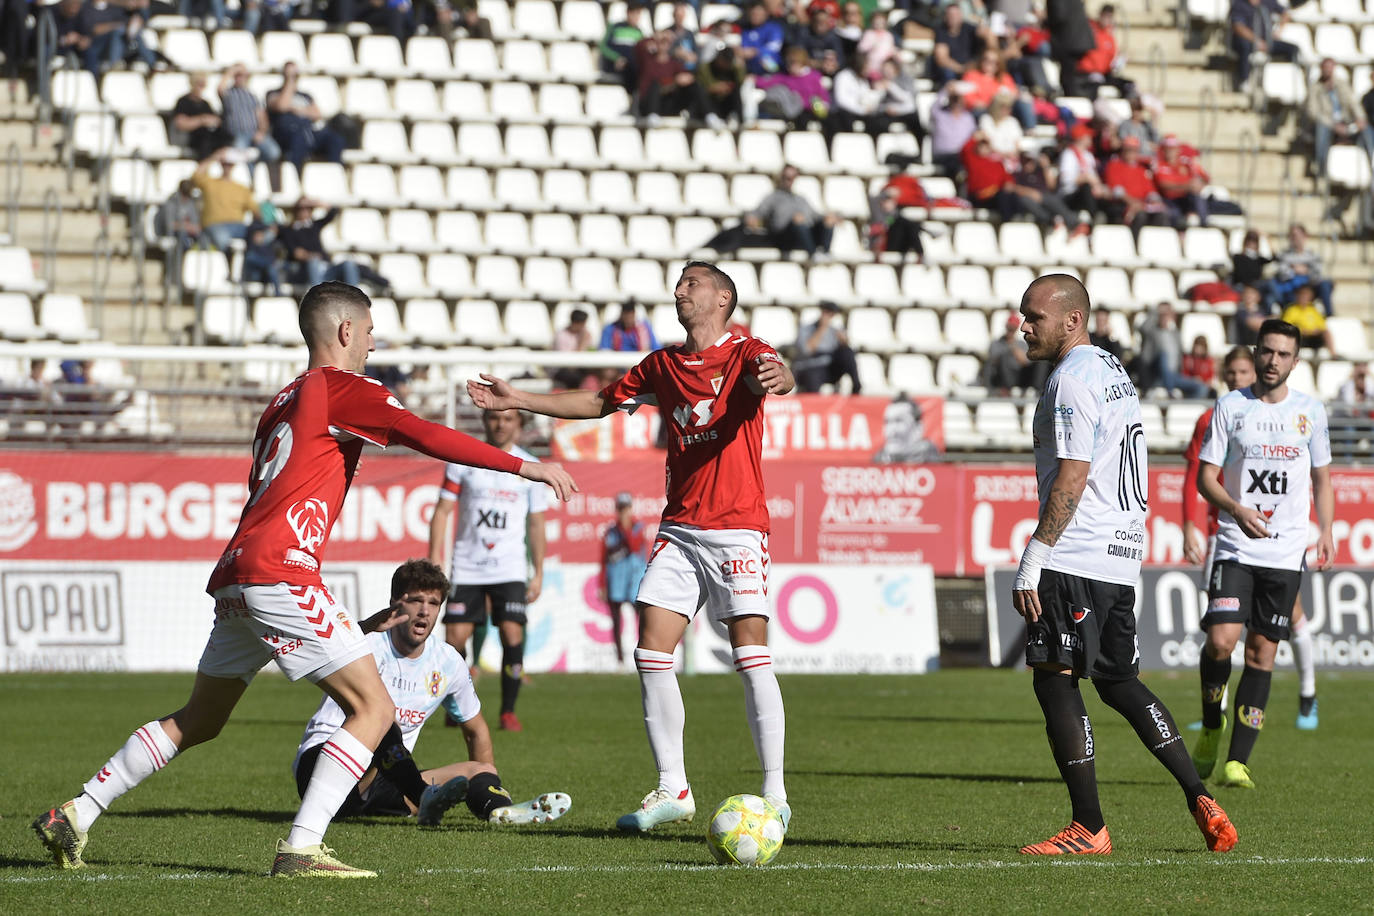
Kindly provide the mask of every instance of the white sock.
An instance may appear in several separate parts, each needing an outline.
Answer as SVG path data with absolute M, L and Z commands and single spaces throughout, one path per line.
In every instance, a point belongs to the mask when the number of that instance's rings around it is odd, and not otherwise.
M 1290 645 L 1293 652 L 1295 666 L 1300 676 L 1300 697 L 1311 697 L 1316 695 L 1314 655 L 1312 639 L 1306 616 L 1293 625 Z
M 786 799 L 783 774 L 785 717 L 782 697 L 772 662 L 771 651 L 767 646 L 752 645 L 735 647 L 732 652 L 735 668 L 744 682 L 746 713 L 763 774 L 762 792 Z
M 137 729 L 114 756 L 83 786 L 83 794 L 74 799 L 79 830 L 89 830 L 94 821 L 118 798 L 167 765 L 179 750 L 165 732 L 157 719 Z
M 680 795 L 689 788 L 685 772 L 683 745 L 683 732 L 685 725 L 685 711 L 674 667 L 674 654 L 636 648 L 634 652 L 635 663 L 640 678 L 645 727 L 659 773 L 659 787 L 667 790 L 675 795 Z
M 330 822 L 347 796 L 367 770 L 375 751 L 343 728 L 339 728 L 326 742 L 317 760 L 291 831 L 286 840 L 288 846 L 298 849 L 320 844 Z

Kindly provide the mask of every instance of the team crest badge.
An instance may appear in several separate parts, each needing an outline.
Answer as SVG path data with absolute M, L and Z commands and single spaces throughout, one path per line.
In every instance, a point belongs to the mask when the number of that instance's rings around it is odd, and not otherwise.
M 441 672 L 437 671 L 432 671 L 428 681 L 428 689 L 431 696 L 438 696 L 442 688 L 443 682 L 443 678 Z
M 353 627 L 353 622 L 344 612 L 340 611 L 341 612 L 336 612 L 336 616 L 340 623 L 344 628 L 346 630 L 351 632 Z
M 715 394 L 719 396 L 723 382 L 723 374 L 718 373 L 709 380 Z
M 1262 708 L 1250 706 L 1240 706 L 1238 709 L 1238 717 L 1241 722 L 1252 729 L 1261 730 L 1264 722 L 1264 711 Z
M 1295 425 L 1299 433 L 1303 435 L 1307 435 L 1311 432 L 1312 425 L 1310 420 L 1306 414 L 1299 414 L 1295 419 Z

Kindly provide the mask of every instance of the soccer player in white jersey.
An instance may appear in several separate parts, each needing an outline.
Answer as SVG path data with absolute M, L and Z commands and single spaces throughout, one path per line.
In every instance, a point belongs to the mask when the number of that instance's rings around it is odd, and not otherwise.
M 504 381 L 483 375 L 486 384 L 470 381 L 467 387 L 476 405 L 488 409 L 519 408 L 562 418 L 595 418 L 654 404 L 668 433 L 666 507 L 636 599 L 640 612 L 640 635 L 634 658 L 640 679 L 645 725 L 660 781 L 635 810 L 617 820 L 622 830 L 646 831 L 660 824 L 692 820 L 696 808 L 686 775 L 683 746 L 684 711 L 673 655 L 691 620 L 702 606 L 728 630 L 735 667 L 744 682 L 746 714 L 764 776 L 761 794 L 778 808 L 785 826 L 791 821 L 783 776 L 784 709 L 767 642 L 768 512 L 763 492 L 761 459 L 764 396 L 791 392 L 795 378 L 769 343 L 727 331 L 738 297 L 733 280 L 713 264 L 694 260 L 685 265 L 674 292 L 677 317 L 687 333 L 685 344 L 654 351 L 621 378 L 602 389 L 541 394 L 516 390 Z
M 1257 379 L 1251 387 L 1230 392 L 1218 400 L 1201 450 L 1197 486 L 1204 498 L 1220 510 L 1215 557 L 1202 624 L 1207 636 L 1200 661 L 1204 727 L 1192 753 L 1199 771 L 1210 773 L 1214 766 L 1225 725 L 1219 707 L 1230 676 L 1231 653 L 1245 628 L 1245 666 L 1234 695 L 1234 728 L 1219 785 L 1254 788 L 1248 761 L 1263 724 L 1278 640 L 1290 638 L 1290 619 L 1305 565 L 1311 504 L 1314 497 L 1318 523 L 1317 566 L 1328 569 L 1335 553 L 1332 531 L 1334 501 L 1329 468 L 1331 457 L 1328 423 L 1324 405 L 1316 398 L 1288 387 L 1287 380 L 1296 363 L 1300 332 L 1294 325 L 1272 318 L 1259 327 L 1255 352 Z
M 372 632 L 366 637 L 384 684 L 395 705 L 395 719 L 374 754 L 367 771 L 341 805 L 335 817 L 415 814 L 420 826 L 436 826 L 447 809 L 465 797 L 471 812 L 481 820 L 499 824 L 547 823 L 568 811 L 571 800 L 565 793 L 546 793 L 516 806 L 501 781 L 494 763 L 492 744 L 466 664 L 452 645 L 429 637 L 442 612 L 450 584 L 440 568 L 426 559 L 409 560 L 393 572 L 390 603 L 404 618 L 386 632 Z M 420 771 L 412 756 L 421 728 L 441 706 L 462 724 L 469 760 Z M 344 719 L 344 711 L 327 695 L 308 723 L 293 764 L 298 789 L 303 796 L 328 739 Z
M 1228 851 L 1238 839 L 1235 828 L 1201 781 L 1168 709 L 1139 679 L 1134 609 L 1136 584 L 1143 555 L 1148 490 L 1147 453 L 1137 392 L 1118 358 L 1088 341 L 1089 298 L 1082 284 L 1074 277 L 1055 273 L 1032 282 L 1024 294 L 1020 308 L 1029 357 L 1054 363 L 1032 421 L 1040 508 L 1038 524 L 1025 548 L 1013 587 L 1013 605 L 1027 622 L 1027 664 L 1033 668 L 1033 688 L 1043 711 L 1051 749 L 1071 797 L 1071 824 L 1050 839 L 1020 848 L 1023 855 L 1108 854 L 1113 850 L 1099 803 L 1095 773 L 1094 734 L 1077 681 L 1089 676 L 1103 701 L 1129 721 L 1140 739 L 1178 782 L 1210 850 Z
M 443 566 L 449 534 L 449 523 L 457 507 L 457 526 L 451 549 L 451 590 L 444 619 L 446 640 L 465 656 L 468 637 L 474 637 L 472 664 L 475 669 L 489 612 L 497 627 L 502 647 L 500 729 L 519 732 L 523 728 L 514 710 L 522 680 L 526 607 L 540 596 L 545 552 L 545 513 L 549 505 L 547 488 L 502 474 L 460 464 L 448 464 L 430 525 L 430 562 Z M 538 461 L 516 443 L 523 427 L 523 416 L 516 410 L 486 410 L 481 417 L 488 443 L 528 463 Z M 446 725 L 459 724 L 452 716 L 446 716 Z
M 254 439 L 247 499 L 240 522 L 206 585 L 214 600 L 215 620 L 187 703 L 173 713 L 140 726 L 84 786 L 81 794 L 39 816 L 31 825 L 61 868 L 80 868 L 88 830 L 115 800 L 163 768 L 182 751 L 216 738 L 258 670 L 273 659 L 290 680 L 307 679 L 334 698 L 348 714 L 326 743 L 329 753 L 316 767 L 288 836 L 278 844 L 271 874 L 280 877 L 376 877 L 374 872 L 340 863 L 321 840 L 341 802 L 355 786 L 393 719 L 394 709 L 358 625 L 322 584 L 320 569 L 328 539 L 358 467 L 364 444 L 400 443 L 440 460 L 467 462 L 550 483 L 564 499 L 576 488 L 565 471 L 553 465 L 527 462 L 408 412 L 381 384 L 363 375 L 368 353 L 374 349 L 369 297 L 356 287 L 328 281 L 313 287 L 300 302 L 299 323 L 309 355 L 308 369 L 274 396 L 260 419 Z M 399 620 L 374 621 L 383 629 Z

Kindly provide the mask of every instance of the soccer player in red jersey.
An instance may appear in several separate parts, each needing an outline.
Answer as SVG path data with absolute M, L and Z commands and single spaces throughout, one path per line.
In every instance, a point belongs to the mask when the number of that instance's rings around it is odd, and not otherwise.
M 768 513 L 763 492 L 761 462 L 764 395 L 789 393 L 796 386 L 793 376 L 770 343 L 726 332 L 738 298 L 733 280 L 712 264 L 693 260 L 685 266 L 674 291 L 678 319 L 687 332 L 687 343 L 654 351 L 621 378 L 602 389 L 539 394 L 516 390 L 504 381 L 483 375 L 484 383 L 467 383 L 475 404 L 484 409 L 518 408 L 566 419 L 605 417 L 616 410 L 655 404 L 668 431 L 667 505 L 636 600 L 641 609 L 639 641 L 634 656 L 641 683 L 645 725 L 659 773 L 659 785 L 617 823 L 624 830 L 646 831 L 660 824 L 693 819 L 696 809 L 685 771 L 683 749 L 684 707 L 674 671 L 674 652 L 694 614 L 703 606 L 728 629 L 736 669 L 744 681 L 747 716 L 764 775 L 762 793 L 778 809 L 786 825 L 790 818 L 783 778 L 784 709 L 767 642 Z
M 497 469 L 549 484 L 566 500 L 576 488 L 567 472 L 556 465 L 522 461 L 503 451 L 411 414 L 379 383 L 361 374 L 373 345 L 370 299 L 356 287 L 328 281 L 312 288 L 301 301 L 298 321 L 309 352 L 309 368 L 274 397 L 259 421 L 253 444 L 248 496 L 239 525 L 216 566 L 206 589 L 215 599 L 215 623 L 202 656 L 190 698 L 180 710 L 141 726 L 85 785 L 82 794 L 40 816 L 32 825 L 61 868 L 78 868 L 90 825 L 119 797 L 168 764 L 178 753 L 217 736 L 257 670 L 273 658 L 290 680 L 305 678 L 315 683 L 348 714 L 343 725 L 327 739 L 287 839 L 278 843 L 273 876 L 373 877 L 375 873 L 340 863 L 321 842 L 332 817 L 371 763 L 380 740 L 393 724 L 394 707 L 362 632 L 388 629 L 406 620 L 405 614 L 388 610 L 357 624 L 323 585 L 319 570 L 329 535 L 354 476 L 363 445 L 403 444 L 440 460 Z

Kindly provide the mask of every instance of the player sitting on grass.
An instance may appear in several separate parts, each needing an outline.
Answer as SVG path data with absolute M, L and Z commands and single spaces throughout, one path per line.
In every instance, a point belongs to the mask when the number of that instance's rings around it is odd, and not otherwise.
M 556 819 L 568 810 L 572 800 L 564 793 L 545 793 L 528 802 L 514 805 L 494 766 L 492 744 L 467 667 L 459 653 L 443 639 L 428 639 L 443 610 L 450 584 L 438 565 L 416 558 L 400 565 L 392 576 L 391 601 L 393 612 L 403 615 L 403 621 L 384 632 L 370 632 L 367 638 L 384 684 L 395 705 L 395 721 L 381 741 L 366 772 L 341 806 L 336 817 L 355 815 L 387 816 L 415 814 L 420 826 L 436 826 L 446 810 L 464 798 L 475 817 L 497 824 L 545 823 Z M 469 760 L 421 772 L 411 755 L 422 726 L 441 705 L 462 724 Z M 328 752 L 326 742 L 345 716 L 336 701 L 326 696 L 308 724 L 293 766 L 299 791 L 303 796 L 320 755 Z

